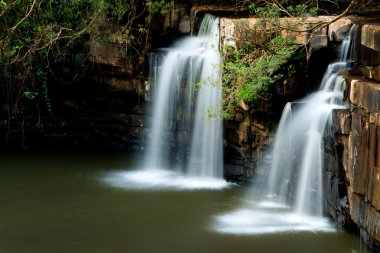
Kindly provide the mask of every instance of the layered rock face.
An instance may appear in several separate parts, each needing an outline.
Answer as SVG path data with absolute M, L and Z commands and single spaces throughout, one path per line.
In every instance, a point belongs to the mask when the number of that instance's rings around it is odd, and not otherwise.
M 350 108 L 346 110 L 336 110 L 333 114 L 333 123 L 336 127 L 338 142 L 335 151 L 340 158 L 337 162 L 330 158 L 331 167 L 327 171 L 327 205 L 329 214 L 337 219 L 341 223 L 348 224 L 352 222 L 359 229 L 362 239 L 372 248 L 379 252 L 380 240 L 380 84 L 377 78 L 377 70 L 380 58 L 374 57 L 380 53 L 376 43 L 380 41 L 379 24 L 371 24 L 362 26 L 360 44 L 358 50 L 359 57 L 357 57 L 358 69 L 354 70 L 346 77 L 349 88 L 349 96 Z M 364 57 L 368 53 L 373 57 Z M 333 192 L 339 193 L 334 196 Z
M 258 120 L 252 121 L 249 121 L 230 120 L 225 122 L 225 149 L 224 147 L 225 163 L 224 167 L 225 173 L 225 178 L 228 180 L 243 184 L 248 182 L 246 181 L 253 176 L 254 171 L 259 165 L 259 161 L 262 161 L 266 151 L 273 138 L 273 131 L 263 122 Z
M 349 215 L 350 219 L 359 227 L 362 238 L 371 246 L 380 246 L 380 142 L 380 84 L 363 79 L 354 78 L 350 80 L 350 100 L 351 106 L 349 110 L 337 111 L 334 112 L 334 124 L 339 128 L 338 137 L 338 141 L 341 146 L 343 152 L 341 152 L 343 169 L 338 176 L 344 181 L 346 188 L 346 196 L 340 195 L 340 207 L 347 208 L 349 203 L 349 211 L 342 214 Z M 336 214 L 330 210 L 330 214 L 337 215 Z

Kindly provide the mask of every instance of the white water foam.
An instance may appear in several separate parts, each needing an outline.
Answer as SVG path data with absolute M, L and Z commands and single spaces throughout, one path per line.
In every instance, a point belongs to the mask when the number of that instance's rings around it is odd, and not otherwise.
M 181 173 L 176 172 L 165 169 L 151 168 L 151 169 L 128 171 L 116 171 L 108 174 L 102 179 L 106 184 L 118 188 L 122 188 L 128 190 L 221 190 L 232 186 L 235 184 L 229 183 L 222 179 L 190 177 Z
M 259 235 L 279 233 L 317 232 L 323 232 L 328 233 L 335 232 L 335 230 L 331 225 L 327 218 L 301 215 L 295 213 L 290 210 L 284 211 L 284 209 L 277 209 L 276 204 L 271 208 L 267 207 L 262 209 L 256 207 L 251 209 L 242 209 L 229 213 L 214 217 L 214 221 L 213 230 L 224 234 L 247 235 Z

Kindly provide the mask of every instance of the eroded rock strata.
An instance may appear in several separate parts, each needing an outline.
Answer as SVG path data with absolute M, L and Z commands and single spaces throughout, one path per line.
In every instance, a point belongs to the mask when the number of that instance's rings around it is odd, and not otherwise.
M 333 115 L 333 124 L 335 128 L 337 142 L 334 149 L 327 143 L 326 162 L 327 166 L 326 201 L 328 213 L 341 224 L 357 227 L 364 242 L 376 251 L 379 251 L 380 241 L 380 85 L 378 78 L 378 66 L 380 59 L 376 57 L 379 53 L 376 43 L 380 41 L 379 24 L 372 23 L 362 26 L 360 43 L 357 54 L 357 67 L 349 73 L 344 73 L 348 84 L 348 91 L 349 109 L 343 110 L 334 110 Z M 331 155 L 334 151 L 339 159 L 334 161 Z

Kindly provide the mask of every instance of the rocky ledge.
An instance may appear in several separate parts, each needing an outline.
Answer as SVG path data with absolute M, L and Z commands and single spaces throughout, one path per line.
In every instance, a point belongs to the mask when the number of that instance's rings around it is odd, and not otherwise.
M 380 39 L 380 25 L 372 23 L 361 26 L 361 43 L 357 47 L 356 59 L 357 68 L 345 75 L 348 86 L 348 97 L 350 104 L 349 110 L 334 110 L 333 115 L 333 123 L 336 127 L 337 139 L 335 146 L 335 151 L 339 158 L 336 162 L 329 161 L 337 167 L 327 170 L 327 201 L 328 213 L 340 223 L 346 225 L 351 224 L 357 228 L 363 241 L 376 252 L 380 252 L 380 88 L 378 67 L 372 66 L 380 61 L 380 49 L 377 44 Z M 336 191 L 338 197 L 331 193 Z

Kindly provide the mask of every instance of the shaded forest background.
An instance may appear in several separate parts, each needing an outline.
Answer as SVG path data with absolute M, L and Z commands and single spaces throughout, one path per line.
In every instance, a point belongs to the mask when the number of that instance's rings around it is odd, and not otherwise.
M 54 99 L 49 92 L 49 87 L 52 82 L 66 85 L 78 82 L 85 76 L 89 67 L 86 51 L 86 43 L 93 40 L 102 42 L 119 43 L 123 46 L 127 55 L 132 59 L 138 74 L 146 75 L 146 62 L 147 54 L 152 48 L 152 38 L 160 29 L 165 15 L 170 12 L 175 5 L 182 5 L 189 9 L 193 6 L 202 6 L 215 5 L 215 1 L 209 0 L 177 1 L 101 0 L 52 0 L 48 1 L 38 0 L 0 0 L 0 74 L 1 98 L 6 106 L 9 121 L 13 120 L 22 121 L 30 115 L 54 117 Z M 249 1 L 236 0 L 232 1 L 220 1 L 216 4 L 237 13 L 273 19 L 285 16 L 334 15 L 375 11 L 379 9 L 379 1 L 314 0 L 304 1 L 279 0 Z M 271 37 L 270 40 L 276 39 L 267 51 L 276 52 L 276 48 L 285 48 L 289 50 L 272 60 L 280 65 L 296 50 L 291 43 L 283 41 L 279 38 Z M 240 99 L 255 103 L 254 96 L 248 92 L 240 93 Z M 241 61 L 230 61 L 232 69 L 236 67 Z M 226 101 L 233 108 L 238 101 Z M 228 79 L 227 82 L 234 83 L 235 79 Z M 263 71 L 262 76 L 269 74 Z M 235 52 L 232 58 L 236 59 Z

